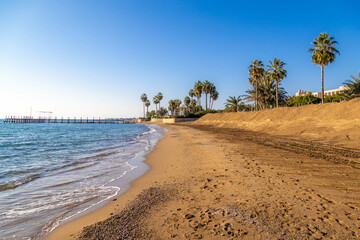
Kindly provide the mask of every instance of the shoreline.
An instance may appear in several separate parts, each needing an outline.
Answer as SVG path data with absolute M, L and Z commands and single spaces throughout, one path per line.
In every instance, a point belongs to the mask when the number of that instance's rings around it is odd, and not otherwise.
M 127 174 L 120 180 L 126 179 L 125 183 L 119 183 L 120 189 L 121 189 L 116 196 L 109 199 L 103 204 L 91 210 L 80 214 L 74 218 L 61 224 L 48 234 L 40 238 L 45 240 L 58 239 L 60 240 L 65 239 L 75 239 L 76 234 L 80 232 L 85 227 L 100 221 L 104 220 L 113 215 L 113 213 L 125 206 L 127 201 L 140 193 L 145 182 L 142 178 L 148 179 L 150 178 L 145 176 L 150 172 L 155 164 L 151 161 L 149 161 L 148 156 L 156 149 L 158 144 L 164 139 L 168 131 L 163 124 L 155 124 L 151 123 L 151 124 L 160 126 L 165 131 L 150 152 L 145 154 L 136 164 L 137 167 Z

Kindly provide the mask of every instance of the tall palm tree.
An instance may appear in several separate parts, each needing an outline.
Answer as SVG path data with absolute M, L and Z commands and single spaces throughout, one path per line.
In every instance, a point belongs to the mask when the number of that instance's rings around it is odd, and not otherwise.
M 351 99 L 353 98 L 360 97 L 360 71 L 358 74 L 358 78 L 354 77 L 356 76 L 351 76 L 352 80 L 346 80 L 344 83 L 346 87 L 346 88 L 342 95 L 347 99 Z
M 186 107 L 187 111 L 188 111 L 190 103 L 191 100 L 189 96 L 186 96 L 184 99 L 184 103 Z
M 147 100 L 145 102 L 146 109 L 147 107 L 147 111 L 146 116 L 148 113 L 148 107 L 150 106 L 150 102 L 151 101 Z
M 268 66 L 270 73 L 270 79 L 276 82 L 276 107 L 278 107 L 278 85 L 281 80 L 287 76 L 287 71 L 283 68 L 286 64 L 278 59 L 276 58 L 274 58 L 273 62 L 269 61 L 271 63 Z
M 173 100 L 171 100 L 170 99 L 168 108 L 171 113 L 172 117 L 174 115 L 175 105 L 175 101 Z
M 178 116 L 179 112 L 181 103 L 181 100 L 177 99 L 174 100 L 175 110 L 175 111 Z
M 196 100 L 194 99 L 193 98 L 190 102 L 190 107 L 191 111 L 195 111 L 194 110 L 196 106 Z
M 231 109 L 232 111 L 237 112 L 239 109 L 241 105 L 241 102 L 242 100 L 240 96 L 236 97 L 235 96 L 233 97 L 229 96 L 229 99 L 226 100 L 225 106 L 227 109 Z
M 213 102 L 217 100 L 219 95 L 218 91 L 214 90 L 216 91 L 212 94 L 211 98 L 212 100 L 211 104 L 211 108 L 213 108 Z
M 201 81 L 199 80 L 195 83 L 194 88 L 194 94 L 197 98 L 198 102 L 197 100 L 197 103 L 199 107 L 199 111 L 201 111 L 201 97 L 203 89 L 203 86 Z
M 193 89 L 190 89 L 188 95 L 190 96 L 191 100 L 192 100 L 194 96 L 195 96 L 194 91 Z
M 157 111 L 157 104 L 161 103 L 160 102 L 160 99 L 159 101 L 158 96 L 154 96 L 153 99 L 153 104 L 154 102 L 156 109 L 156 113 Z M 159 107 L 160 109 L 160 106 Z
M 145 93 L 141 95 L 141 100 L 143 103 L 143 109 L 144 119 L 145 117 L 145 103 L 147 100 L 147 96 Z
M 264 70 L 262 61 L 255 59 L 248 68 L 250 77 L 252 80 L 253 81 L 249 83 L 255 88 L 256 95 L 255 100 L 255 107 L 257 111 L 258 109 L 258 101 L 257 90 L 258 86 L 260 83 L 262 81 L 265 70 Z
M 212 95 L 215 93 L 216 89 L 215 85 L 212 83 L 210 83 L 210 87 L 208 88 L 210 88 L 209 93 L 209 108 L 211 108 Z
M 208 109 L 208 105 L 207 96 L 210 92 L 211 88 L 211 85 L 209 81 L 207 80 L 203 82 L 202 87 L 202 91 L 205 95 L 205 107 L 206 111 Z
M 329 37 L 330 35 L 331 34 L 324 33 L 320 33 L 318 37 L 318 38 L 313 39 L 315 40 L 310 43 L 314 45 L 314 48 L 307 49 L 309 50 L 307 51 L 312 53 L 311 60 L 311 62 L 317 65 L 321 66 L 321 95 L 322 103 L 324 103 L 324 66 L 326 66 L 334 61 L 336 56 L 335 53 L 339 54 L 339 51 L 333 46 L 339 42 L 335 41 L 333 37 Z
M 159 103 L 159 110 L 161 106 L 160 107 L 160 103 L 163 98 L 163 95 L 160 91 L 156 96 L 159 101 L 158 105 Z

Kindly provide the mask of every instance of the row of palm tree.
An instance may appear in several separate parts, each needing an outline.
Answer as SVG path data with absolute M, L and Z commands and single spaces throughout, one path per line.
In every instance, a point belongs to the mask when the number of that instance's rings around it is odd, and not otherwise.
M 168 109 L 171 113 L 172 116 L 177 115 L 181 114 L 180 113 L 181 100 L 177 99 L 173 100 L 170 100 L 169 103 Z
M 158 110 L 157 105 L 159 105 L 159 109 L 161 108 L 160 104 L 162 99 L 163 99 L 163 95 L 160 91 L 158 94 L 153 97 L 153 103 L 155 104 L 156 112 L 156 114 Z
M 282 80 L 287 77 L 287 72 L 283 67 L 287 64 L 276 58 L 268 63 L 266 70 L 262 61 L 255 59 L 248 68 L 249 76 L 249 82 L 252 88 L 246 91 L 247 95 L 244 95 L 244 100 L 255 102 L 255 110 L 268 108 L 274 105 L 279 108 L 279 103 L 285 104 L 287 99 L 286 92 L 280 85 Z M 339 43 L 326 33 L 320 33 L 318 37 L 311 42 L 315 47 L 308 49 L 308 52 L 312 53 L 311 62 L 321 67 L 321 102 L 324 103 L 324 67 L 333 62 L 336 56 L 340 52 L 333 46 Z M 195 107 L 199 113 L 202 109 L 201 100 L 202 95 L 205 94 L 205 110 L 212 109 L 213 102 L 217 100 L 219 95 L 214 84 L 206 80 L 202 83 L 199 79 L 184 99 L 185 111 L 195 111 Z M 352 76 L 352 81 L 348 80 L 345 83 L 348 87 L 343 96 L 347 99 L 360 96 L 360 73 L 358 78 Z M 233 111 L 238 111 L 245 106 L 240 96 L 234 97 L 228 98 L 225 107 Z M 168 108 L 172 115 L 180 114 L 181 108 L 181 99 L 169 100 L 169 106 Z M 145 107 L 150 107 L 150 102 L 147 98 L 147 94 L 142 94 L 141 99 L 144 104 L 144 118 L 145 116 Z M 158 103 L 160 108 L 160 103 L 163 98 L 162 94 L 155 95 L 153 101 L 156 107 L 156 113 Z
M 279 87 L 281 81 L 287 76 L 287 71 L 283 68 L 286 64 L 275 57 L 274 60 L 269 62 L 268 69 L 264 69 L 264 64 L 258 60 L 254 60 L 248 68 L 249 72 L 249 83 L 253 89 L 246 91 L 248 94 L 244 99 L 256 102 L 255 103 L 255 110 L 263 109 L 272 105 L 274 101 L 277 108 L 279 105 L 279 100 L 284 102 L 286 93 L 283 88 Z M 324 103 L 324 67 L 333 62 L 336 56 L 339 52 L 334 45 L 338 44 L 330 34 L 324 33 L 320 33 L 318 37 L 311 42 L 315 47 L 308 49 L 308 52 L 312 53 L 311 62 L 321 67 L 321 102 Z
M 279 105 L 279 85 L 282 79 L 287 76 L 287 71 L 283 68 L 286 64 L 280 60 L 274 57 L 274 61 L 269 61 L 268 70 L 264 69 L 264 65 L 261 60 L 256 59 L 252 62 L 248 68 L 249 74 L 249 83 L 254 88 L 247 91 L 249 95 L 245 98 L 255 102 L 255 109 L 259 111 L 259 107 L 266 108 L 272 101 L 274 96 L 275 103 L 277 108 Z M 280 94 L 283 95 L 284 94 L 284 90 L 282 89 Z M 260 106 L 260 102 L 262 102 L 262 106 Z M 275 94 L 272 93 L 275 91 Z
M 193 89 L 190 89 L 189 94 L 190 100 L 192 100 L 194 96 L 195 98 L 196 96 L 197 100 L 198 111 L 201 111 L 201 98 L 202 94 L 205 94 L 205 110 L 209 109 L 210 108 L 211 109 L 213 105 L 213 102 L 217 100 L 219 95 L 214 84 L 206 80 L 202 83 L 199 79 L 194 85 Z M 209 98 L 208 100 L 208 96 L 209 94 Z
M 145 118 L 149 111 L 148 110 L 149 106 L 151 105 L 150 101 L 147 96 L 147 94 L 143 93 L 140 98 L 143 103 L 143 117 Z M 155 96 L 153 98 L 153 103 L 155 104 L 156 108 L 156 113 L 158 112 L 157 107 L 158 104 L 160 110 L 160 103 L 163 98 L 163 94 L 160 92 Z M 145 106 L 146 108 L 146 114 L 145 111 Z

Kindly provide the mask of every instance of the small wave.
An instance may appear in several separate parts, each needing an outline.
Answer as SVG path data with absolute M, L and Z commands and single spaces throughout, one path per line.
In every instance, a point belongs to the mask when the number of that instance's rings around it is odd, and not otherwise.
M 77 161 L 75 162 L 61 166 L 47 170 L 50 171 L 54 171 L 69 167 L 81 164 L 86 163 L 85 161 Z
M 5 172 L 4 172 L 0 174 L 0 178 L 10 177 L 13 176 L 17 176 L 22 174 L 26 174 L 35 171 L 32 169 L 28 169 L 30 170 L 12 170 Z
M 57 174 L 69 172 L 79 170 L 86 168 L 91 167 L 97 164 L 96 162 L 94 163 L 83 166 L 76 167 L 76 168 L 63 171 L 57 173 Z
M 96 162 L 91 164 L 83 166 L 82 166 L 69 170 L 70 171 L 78 170 L 83 169 L 89 167 L 91 167 L 97 164 Z M 68 172 L 67 170 L 66 172 Z
M 25 146 L 36 145 L 36 142 L 20 142 L 18 143 L 13 143 L 10 145 L 15 146 Z
M 79 181 L 71 181 L 67 182 L 58 184 L 45 187 L 46 188 L 51 188 L 65 186 Z
M 119 149 L 115 151 L 104 153 L 103 153 L 96 155 L 84 158 L 85 159 L 90 159 L 102 157 L 105 157 L 116 154 L 123 152 L 136 150 L 138 148 L 126 148 L 124 149 Z
M 35 179 L 39 178 L 40 174 L 35 174 L 37 175 L 34 175 L 17 180 L 13 181 L 0 185 L 0 191 L 4 191 L 12 189 L 14 189 L 29 182 L 34 180 Z
M 106 150 L 115 149 L 119 148 L 121 145 L 117 146 L 112 146 L 100 148 L 91 150 L 93 152 L 101 152 Z
M 156 132 L 156 129 L 152 127 L 150 126 L 152 125 L 148 126 L 147 126 L 149 130 L 145 132 L 139 134 L 134 138 L 137 139 L 138 139 L 142 136 L 150 134 Z
M 91 159 L 100 157 L 104 157 L 108 156 L 121 152 L 121 150 L 119 150 L 117 151 L 105 153 L 102 153 L 97 155 L 84 158 L 85 159 Z M 125 151 L 124 149 L 123 151 Z

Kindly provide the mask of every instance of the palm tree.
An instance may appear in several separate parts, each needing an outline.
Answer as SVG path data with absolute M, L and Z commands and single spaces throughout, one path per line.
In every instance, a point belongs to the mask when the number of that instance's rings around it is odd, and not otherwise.
M 190 104 L 190 102 L 191 100 L 189 96 L 186 96 L 184 99 L 184 103 L 187 109 L 187 112 Z
M 195 111 L 194 110 L 196 106 L 196 100 L 194 99 L 193 98 L 190 102 L 190 107 L 191 111 Z
M 257 111 L 258 109 L 258 103 L 257 90 L 258 86 L 260 83 L 262 81 L 265 70 L 264 70 L 262 61 L 255 59 L 248 68 L 250 77 L 249 79 L 253 80 L 249 83 L 255 88 L 256 95 L 255 100 L 255 107 Z
M 179 111 L 181 103 L 181 100 L 177 99 L 174 100 L 175 109 L 175 113 L 178 115 L 179 115 Z
M 190 96 L 191 100 L 192 100 L 194 96 L 195 96 L 194 91 L 193 89 L 190 89 L 188 95 Z
M 227 109 L 231 109 L 232 111 L 237 112 L 242 104 L 241 103 L 242 100 L 240 96 L 236 97 L 235 96 L 233 97 L 229 96 L 229 99 L 226 100 L 225 106 Z
M 146 109 L 147 107 L 147 111 L 146 116 L 148 113 L 148 107 L 150 106 L 150 102 L 151 101 L 147 100 L 145 102 Z
M 154 96 L 153 99 L 153 104 L 154 102 L 156 109 L 156 113 L 157 111 L 157 104 L 161 103 L 160 102 L 160 99 L 159 101 L 158 96 Z M 160 109 L 160 106 L 159 107 Z
M 145 103 L 147 100 L 147 96 L 145 93 L 141 95 L 141 100 L 143 103 L 143 109 L 144 119 L 145 117 Z
M 213 102 L 217 100 L 219 95 L 218 91 L 215 90 L 214 94 L 213 92 L 211 96 L 212 101 L 211 104 L 211 108 L 213 108 Z
M 164 117 L 168 112 L 166 108 L 162 107 L 160 107 L 158 112 L 160 117 Z
M 166 108 L 162 107 L 161 107 L 158 112 L 159 112 L 159 116 L 161 117 L 165 117 L 168 113 L 168 110 Z
M 342 95 L 347 99 L 352 99 L 358 97 L 360 97 L 360 71 L 358 74 L 358 78 L 354 77 L 356 76 L 351 76 L 352 80 L 347 80 L 343 83 L 346 85 L 346 88 Z
M 194 88 L 194 94 L 197 98 L 198 102 L 197 100 L 197 103 L 199 107 L 199 111 L 201 111 L 201 97 L 203 89 L 203 86 L 201 81 L 199 80 L 195 83 Z
M 171 113 L 172 117 L 174 115 L 175 105 L 175 104 L 174 100 L 170 100 L 169 103 L 169 104 L 168 108 Z
M 324 66 L 326 66 L 330 63 L 332 63 L 335 59 L 335 54 L 340 52 L 332 45 L 338 44 L 338 42 L 334 40 L 333 36 L 329 38 L 330 34 L 324 33 L 320 33 L 318 37 L 318 38 L 313 39 L 315 40 L 310 43 L 314 45 L 314 48 L 307 49 L 309 50 L 307 51 L 312 53 L 311 60 L 311 62 L 317 65 L 321 66 L 321 95 L 322 103 L 324 103 Z
M 202 91 L 205 95 L 205 107 L 206 111 L 208 109 L 208 105 L 207 96 L 210 92 L 211 90 L 211 85 L 209 81 L 207 80 L 203 82 L 202 87 Z
M 211 108 L 212 95 L 215 93 L 216 89 L 215 85 L 212 83 L 210 83 L 209 89 L 210 87 L 209 94 L 209 108 Z
M 276 107 L 278 107 L 278 85 L 281 80 L 287 76 L 287 71 L 283 68 L 286 64 L 278 59 L 276 58 L 274 58 L 273 62 L 269 61 L 270 63 L 270 65 L 268 65 L 270 73 L 270 79 L 276 82 Z
M 161 106 L 160 107 L 160 103 L 163 98 L 163 95 L 160 91 L 156 96 L 159 101 L 158 105 L 159 103 L 159 110 Z

